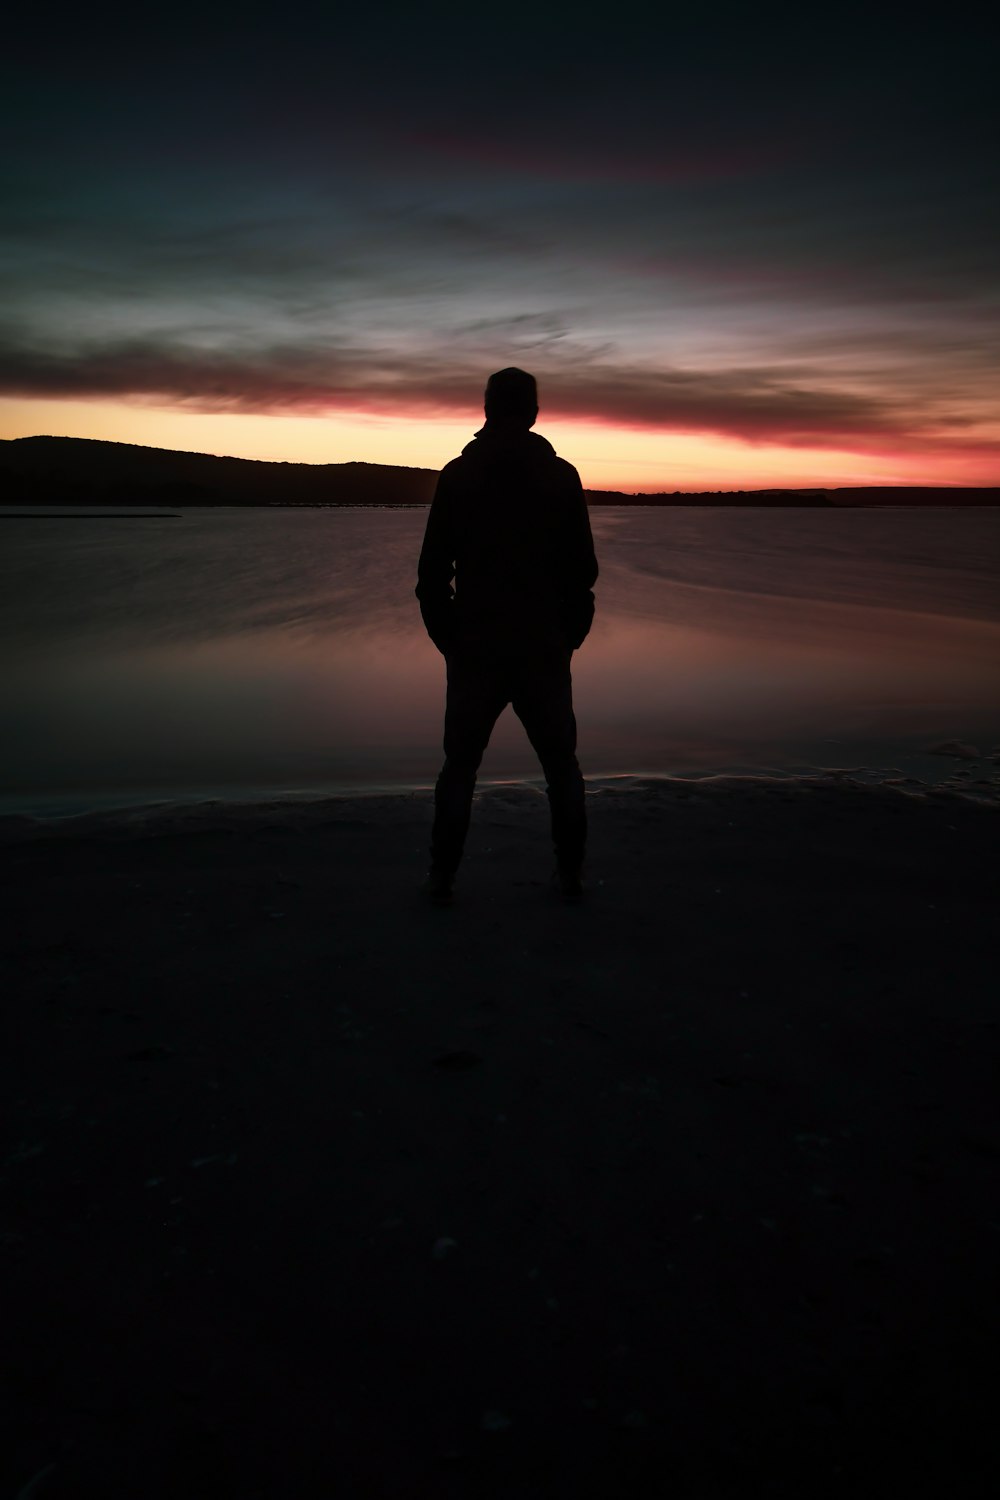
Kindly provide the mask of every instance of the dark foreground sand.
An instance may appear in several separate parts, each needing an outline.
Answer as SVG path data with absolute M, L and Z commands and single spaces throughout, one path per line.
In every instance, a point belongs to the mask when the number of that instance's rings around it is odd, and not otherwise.
M 857 785 L 664 782 L 592 795 L 590 899 L 576 910 L 550 896 L 544 800 L 526 788 L 481 797 L 457 904 L 430 910 L 418 895 L 430 814 L 427 795 L 91 820 L 43 832 L 15 821 L 3 827 L 4 1031 L 0 1073 L 7 1125 L 3 1167 L 0 1497 L 452 1497 L 840 1495 L 987 1494 L 995 1481 L 1000 1129 L 997 1113 L 996 808 Z

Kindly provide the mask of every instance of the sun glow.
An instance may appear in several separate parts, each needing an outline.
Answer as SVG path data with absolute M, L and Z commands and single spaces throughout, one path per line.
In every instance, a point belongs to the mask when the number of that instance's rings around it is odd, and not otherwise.
M 202 413 L 129 401 L 0 400 L 0 438 L 41 435 L 70 436 L 262 460 L 318 464 L 356 460 L 437 470 L 459 453 L 483 421 L 474 407 L 465 418 L 391 416 L 350 413 L 313 416 Z M 881 484 L 989 485 L 1000 481 L 1000 461 L 985 454 L 948 452 L 894 453 L 888 439 L 885 453 L 747 443 L 725 437 L 618 427 L 583 420 L 545 419 L 543 412 L 536 427 L 579 472 L 586 488 L 639 492 L 814 487 Z

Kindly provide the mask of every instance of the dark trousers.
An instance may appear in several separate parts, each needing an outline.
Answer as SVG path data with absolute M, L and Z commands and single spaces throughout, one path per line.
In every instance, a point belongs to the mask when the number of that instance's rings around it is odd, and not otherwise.
M 477 773 L 497 718 L 510 702 L 542 766 L 547 785 L 553 843 L 558 861 L 574 866 L 582 861 L 586 837 L 585 790 L 576 755 L 577 728 L 573 708 L 569 649 L 550 649 L 506 657 L 463 651 L 447 655 L 447 693 L 444 739 L 445 762 L 436 783 L 431 855 L 434 866 L 453 874 L 461 860 L 468 828 Z

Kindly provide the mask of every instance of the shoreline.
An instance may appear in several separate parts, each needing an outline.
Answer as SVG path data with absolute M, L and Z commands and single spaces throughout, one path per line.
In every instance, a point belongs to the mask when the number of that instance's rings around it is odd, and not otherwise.
M 13 832 L 62 828 L 66 831 L 174 818 L 272 816 L 295 812 L 300 818 L 323 817 L 332 806 L 361 802 L 430 800 L 433 795 L 433 780 L 415 782 L 347 784 L 280 790 L 264 786 L 187 788 L 172 790 L 92 794 L 89 803 L 75 792 L 48 798 L 49 810 L 39 811 L 14 805 L 0 811 L 0 844 Z M 664 794 L 718 794 L 761 786 L 781 790 L 820 790 L 833 786 L 883 789 L 916 800 L 953 798 L 963 803 L 987 807 L 1000 806 L 1000 761 L 994 753 L 972 755 L 972 748 L 957 743 L 947 757 L 961 769 L 943 767 L 937 779 L 904 774 L 896 767 L 849 766 L 753 770 L 707 770 L 686 775 L 623 773 L 585 777 L 588 800 L 610 793 L 627 797 L 659 790 Z M 480 778 L 475 795 L 476 802 L 495 793 L 520 793 L 530 798 L 545 795 L 543 778 Z
M 588 507 L 615 510 L 641 509 L 736 510 L 795 510 L 920 512 L 937 509 L 982 511 L 1000 509 L 997 489 L 990 489 L 987 498 L 937 499 L 867 499 L 856 501 L 797 498 L 766 499 L 754 492 L 693 492 L 680 498 L 641 494 L 611 498 L 609 492 L 585 491 Z M 430 501 L 375 501 L 353 500 L 282 501 L 278 500 L 242 501 L 230 498 L 197 502 L 182 499 L 180 510 L 162 511 L 163 501 L 137 502 L 122 501 L 109 511 L 98 511 L 98 501 L 62 502 L 0 502 L 0 519 L 94 519 L 163 518 L 182 519 L 185 513 L 209 510 L 270 511 L 326 510 L 335 511 L 392 511 L 429 510 Z M 968 496 L 974 493 L 954 486 L 938 488 L 942 497 L 956 492 Z M 58 504 L 75 506 L 69 510 L 56 510 Z M 739 499 L 740 494 L 754 497 Z

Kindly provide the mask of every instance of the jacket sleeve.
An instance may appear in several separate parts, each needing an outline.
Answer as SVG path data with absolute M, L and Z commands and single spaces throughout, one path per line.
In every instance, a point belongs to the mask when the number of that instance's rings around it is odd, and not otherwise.
M 562 600 L 564 622 L 568 637 L 574 650 L 580 646 L 590 631 L 595 611 L 593 588 L 599 573 L 593 542 L 587 505 L 577 470 L 571 469 L 568 521 L 565 540 Z
M 455 574 L 454 544 L 449 492 L 450 486 L 446 469 L 439 477 L 426 525 L 423 543 L 418 563 L 418 580 L 415 592 L 427 632 L 437 649 L 444 654 L 450 645 L 453 627 L 454 592 L 451 582 Z

